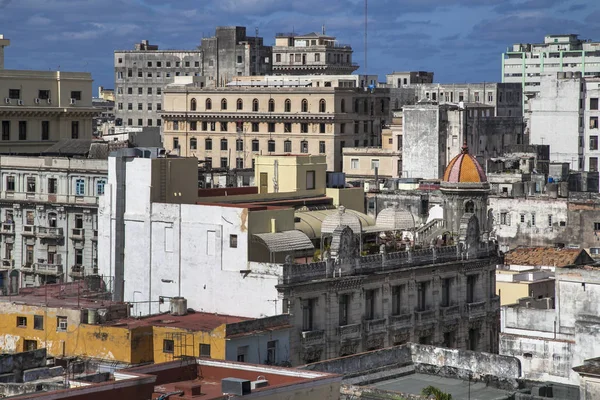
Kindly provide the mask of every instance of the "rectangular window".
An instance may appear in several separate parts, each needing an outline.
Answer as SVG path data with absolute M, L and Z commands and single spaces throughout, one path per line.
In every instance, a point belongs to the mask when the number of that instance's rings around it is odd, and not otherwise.
M 48 100 L 50 97 L 50 91 L 48 90 L 39 90 L 38 93 L 38 98 L 42 100 Z
M 371 162 L 371 169 L 374 170 L 375 168 L 379 168 L 379 159 L 372 159 Z
M 32 265 L 34 260 L 34 246 L 32 245 L 27 245 L 26 248 L 26 264 L 28 265 Z M 27 225 L 33 225 L 33 223 L 29 224 Z
M 452 281 L 451 278 L 446 278 L 442 280 L 442 293 L 441 306 L 443 307 L 447 307 L 451 305 L 451 285 Z
M 239 346 L 237 350 L 237 361 L 240 362 L 245 362 L 247 357 L 248 351 L 248 346 Z
M 14 192 L 15 190 L 15 176 L 8 175 L 6 179 L 6 191 L 10 192 Z
M 57 331 L 61 331 L 66 332 L 68 327 L 67 318 L 67 317 L 62 316 L 58 316 L 57 319 Z
M 315 189 L 315 171 L 307 171 L 306 174 L 306 190 L 311 190 Z
M 101 179 L 97 181 L 96 187 L 96 191 L 98 196 L 104 195 L 106 182 L 104 179 Z
M 600 231 L 600 222 L 595 222 L 594 225 L 594 231 Z
M 238 239 L 237 235 L 233 234 L 231 234 L 229 239 L 229 247 L 232 248 L 237 248 L 238 246 Z
M 80 91 L 71 91 L 71 99 L 73 99 L 79 101 L 82 99 L 82 92 Z
M 277 340 L 267 341 L 267 357 L 266 361 L 267 365 L 272 365 L 276 363 L 277 361 L 277 346 L 278 342 Z
M 71 124 L 71 138 L 74 139 L 78 139 L 79 137 L 79 121 L 72 121 Z
M 284 124 L 284 132 L 288 133 L 292 132 L 292 124 L 287 122 L 285 123 Z
M 220 144 L 220 150 L 222 151 L 226 151 L 228 148 L 228 143 L 227 139 L 221 139 Z
M 173 149 L 179 149 L 180 145 L 179 144 L 179 139 L 178 137 L 174 137 L 173 140 Z
M 27 327 L 27 317 L 19 316 L 17 316 L 17 327 L 21 327 L 23 328 Z
M 137 103 L 137 107 L 138 111 L 143 111 L 143 104 L 141 103 Z
M 227 168 L 228 166 L 228 161 L 227 157 L 221 157 L 220 160 L 220 167 L 223 168 Z
M 308 133 L 308 123 L 300 123 L 300 127 L 301 129 L 300 128 L 301 133 Z
M 370 320 L 375 319 L 375 298 L 376 292 L 375 288 L 370 290 L 366 290 L 365 293 L 365 318 L 366 320 Z
M 212 139 L 208 138 L 206 139 L 205 140 L 205 150 L 210 151 L 212 150 Z
M 164 339 L 163 340 L 163 353 L 173 353 L 174 351 L 174 340 Z
M 132 103 L 128 103 L 128 110 L 131 111 L 133 110 L 133 107 Z
M 344 326 L 349 324 L 348 313 L 349 315 L 349 295 L 347 294 L 341 294 L 339 297 L 339 326 Z
M 320 123 L 319 126 L 319 132 L 321 133 L 325 133 L 326 131 L 326 124 L 324 123 Z
M 44 328 L 44 316 L 38 315 L 34 315 L 34 329 L 39 330 L 43 330 Z
M 392 315 L 398 315 L 402 314 L 402 298 L 404 294 L 405 290 L 405 286 L 403 285 L 399 285 L 397 286 L 393 286 L 392 289 Z
M 341 123 L 340 126 L 340 133 L 344 134 L 345 132 L 345 128 L 346 124 L 345 123 Z M 325 133 L 324 131 L 320 133 Z
M 467 285 L 466 302 L 468 303 L 472 303 L 476 301 L 476 290 L 477 276 L 475 275 L 469 275 L 467 278 Z
M 2 121 L 2 140 L 10 140 L 10 121 Z
M 598 136 L 590 136 L 589 145 L 590 150 L 598 150 Z
M 259 123 L 257 122 L 253 122 L 252 125 L 252 132 L 259 132 Z
M 12 99 L 20 99 L 20 89 L 9 89 L 9 98 Z
M 320 141 L 319 144 L 319 153 L 322 154 L 326 153 L 326 146 L 325 141 Z
M 259 150 L 259 140 L 255 139 L 253 140 L 252 141 L 252 151 L 254 152 L 258 152 Z
M 268 132 L 270 133 L 274 133 L 275 131 L 275 123 L 269 122 L 268 125 Z
M 500 224 L 503 225 L 509 225 L 508 220 L 508 212 L 501 212 L 500 215 Z
M 76 179 L 75 186 L 75 191 L 76 196 L 84 196 L 85 194 L 85 180 L 83 179 Z
M 350 168 L 353 169 L 358 169 L 359 167 L 359 159 L 351 159 Z
M 34 177 L 27 177 L 26 184 L 27 182 L 26 188 L 26 192 L 29 193 L 35 193 L 36 189 L 36 178 Z
M 302 331 L 311 331 L 315 329 L 314 322 L 314 311 L 316 299 L 307 299 L 302 301 Z
M 19 121 L 19 140 L 27 140 L 27 122 L 25 121 Z
M 429 290 L 429 281 L 417 282 L 417 311 L 424 311 L 429 309 L 429 303 L 427 295 Z
M 211 357 L 211 345 L 209 344 L 200 344 L 199 353 L 200 357 Z
M 197 129 L 197 121 L 190 121 L 190 130 L 192 131 L 196 131 Z
M 228 123 L 226 122 L 221 122 L 220 125 L 220 131 L 225 132 L 227 132 L 228 128 Z
M 599 108 L 599 99 L 597 98 L 590 98 L 590 110 L 598 110 Z
M 589 160 L 589 171 L 593 172 L 597 172 L 598 170 L 598 158 L 596 157 L 590 157 Z
M 56 194 L 57 192 L 57 178 L 48 178 L 48 193 L 51 194 Z
M 83 265 L 83 249 L 75 249 L 75 265 Z

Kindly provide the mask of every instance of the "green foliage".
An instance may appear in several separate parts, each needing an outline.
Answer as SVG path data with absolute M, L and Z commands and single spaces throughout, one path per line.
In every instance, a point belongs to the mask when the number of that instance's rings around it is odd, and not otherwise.
M 435 400 L 452 400 L 452 398 L 451 394 L 443 392 L 439 389 L 433 386 L 428 386 L 422 390 L 422 395 L 429 397 L 427 398 L 432 398 Z

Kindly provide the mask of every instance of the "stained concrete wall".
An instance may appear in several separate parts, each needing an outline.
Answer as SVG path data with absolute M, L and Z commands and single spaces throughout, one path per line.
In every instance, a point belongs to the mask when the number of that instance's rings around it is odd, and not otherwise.
M 413 178 L 436 179 L 442 176 L 445 168 L 446 142 L 445 128 L 442 119 L 442 112 L 439 106 L 422 104 L 404 107 L 403 130 L 402 169 L 403 177 Z

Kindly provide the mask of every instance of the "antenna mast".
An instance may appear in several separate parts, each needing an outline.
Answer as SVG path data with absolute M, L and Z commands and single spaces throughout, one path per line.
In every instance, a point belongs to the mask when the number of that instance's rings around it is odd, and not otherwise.
M 368 44 L 367 40 L 368 20 L 368 0 L 365 0 L 365 4 L 364 9 L 365 19 L 364 23 L 365 27 L 364 38 L 364 64 L 365 76 L 367 73 L 367 59 L 368 61 L 367 54 L 367 48 Z

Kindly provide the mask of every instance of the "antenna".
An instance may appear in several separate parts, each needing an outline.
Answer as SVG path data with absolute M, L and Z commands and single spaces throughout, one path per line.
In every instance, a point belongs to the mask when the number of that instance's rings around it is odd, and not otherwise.
M 367 57 L 367 49 L 368 43 L 367 39 L 368 39 L 367 33 L 368 29 L 368 0 L 365 0 L 365 5 L 364 9 L 365 17 L 364 30 L 365 28 L 364 37 L 364 62 L 365 76 L 367 73 L 367 62 L 368 58 Z

